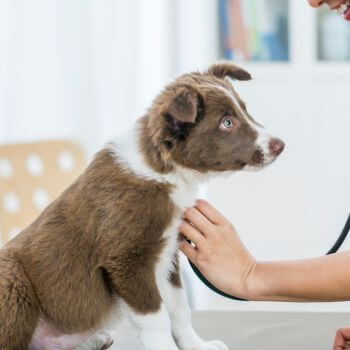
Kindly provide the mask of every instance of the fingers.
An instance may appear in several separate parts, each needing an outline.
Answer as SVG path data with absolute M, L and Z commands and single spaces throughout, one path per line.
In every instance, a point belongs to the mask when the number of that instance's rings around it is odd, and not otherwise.
M 205 200 L 201 199 L 196 202 L 195 208 L 201 213 L 209 220 L 213 223 L 217 225 L 228 222 L 227 221 L 227 219 L 216 209 Z
M 350 327 L 344 327 L 346 328 L 342 328 L 337 331 L 346 339 L 344 340 L 350 341 Z
M 213 225 L 211 221 L 210 221 L 199 211 L 195 208 L 193 207 L 187 209 L 184 214 L 184 218 L 189 221 L 205 236 L 206 236 L 210 233 L 212 225 Z
M 197 251 L 196 250 L 187 240 L 183 239 L 182 239 L 179 245 L 179 249 L 191 260 L 191 262 L 195 263 Z
M 350 337 L 350 328 L 341 328 L 336 332 L 336 336 L 334 341 L 333 350 L 339 350 L 350 349 L 349 345 Z
M 344 348 L 345 342 L 343 338 L 339 336 L 337 331 L 333 346 L 333 350 L 343 350 Z
M 205 239 L 201 233 L 188 222 L 187 221 L 183 221 L 179 229 L 182 234 L 192 242 L 193 242 L 196 248 L 200 249 L 203 244 L 205 243 Z

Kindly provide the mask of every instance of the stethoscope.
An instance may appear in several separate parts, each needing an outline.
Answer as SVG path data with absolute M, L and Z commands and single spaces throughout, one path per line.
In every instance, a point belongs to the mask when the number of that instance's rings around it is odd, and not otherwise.
M 220 295 L 225 297 L 228 298 L 236 300 L 247 301 L 247 300 L 236 297 L 232 295 L 230 295 L 224 292 L 217 288 L 213 285 L 205 278 L 194 264 L 189 260 L 190 265 L 195 273 L 202 282 L 209 288 L 213 291 Z M 332 247 L 327 253 L 326 255 L 328 255 L 336 253 L 339 249 L 345 240 L 349 232 L 350 228 L 350 213 L 345 224 L 338 238 Z

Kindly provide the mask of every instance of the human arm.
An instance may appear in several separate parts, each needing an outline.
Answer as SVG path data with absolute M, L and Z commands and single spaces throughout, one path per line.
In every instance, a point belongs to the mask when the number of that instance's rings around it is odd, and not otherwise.
M 218 288 L 229 294 L 239 297 L 252 300 L 289 301 L 335 301 L 350 300 L 350 252 L 344 252 L 322 257 L 289 261 L 279 261 L 269 262 L 257 261 L 244 246 L 231 223 L 206 201 L 200 200 L 195 207 L 187 210 L 184 215 L 185 219 L 193 223 L 197 230 L 189 223 L 184 221 L 180 228 L 180 232 L 195 244 L 195 248 L 185 240 L 181 241 L 180 248 L 199 269 L 204 276 Z

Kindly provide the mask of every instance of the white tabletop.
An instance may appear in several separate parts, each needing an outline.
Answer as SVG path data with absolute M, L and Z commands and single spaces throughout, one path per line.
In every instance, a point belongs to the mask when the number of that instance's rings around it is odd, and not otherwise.
M 264 349 L 269 350 L 331 350 L 335 333 L 338 328 L 346 326 L 350 326 L 350 313 L 310 312 L 264 312 L 260 311 L 256 312 L 251 311 L 229 312 L 213 312 L 194 312 L 192 317 L 194 326 L 203 339 L 218 339 L 223 341 L 229 346 L 230 350 L 260 350 Z M 112 349 L 116 350 L 120 349 L 141 350 L 143 349 L 137 338 L 137 334 L 133 333 L 128 325 L 124 325 L 120 330 L 116 336 L 117 338 Z

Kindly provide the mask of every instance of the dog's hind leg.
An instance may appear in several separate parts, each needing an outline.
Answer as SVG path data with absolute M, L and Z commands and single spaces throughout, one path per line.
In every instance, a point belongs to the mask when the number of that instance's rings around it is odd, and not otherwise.
M 7 350 L 28 350 L 29 344 L 36 327 L 39 315 L 39 308 L 31 285 L 21 265 L 11 253 L 4 251 L 0 252 L 0 349 Z

